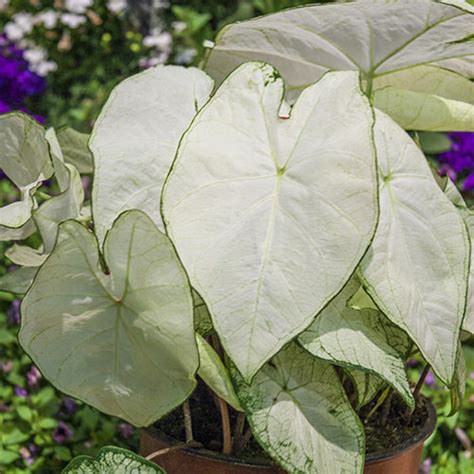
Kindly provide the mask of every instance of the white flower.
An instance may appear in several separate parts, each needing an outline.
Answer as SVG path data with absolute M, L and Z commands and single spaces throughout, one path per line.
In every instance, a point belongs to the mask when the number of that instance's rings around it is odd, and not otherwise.
M 72 29 L 74 29 L 83 24 L 86 22 L 86 17 L 81 15 L 78 15 L 70 13 L 63 13 L 60 18 L 62 23 Z
M 44 77 L 48 75 L 50 71 L 51 72 L 57 70 L 57 65 L 55 62 L 51 61 L 43 61 L 31 68 L 31 70 L 40 76 Z
M 4 30 L 5 33 L 8 39 L 15 42 L 23 38 L 24 34 L 24 32 L 16 23 L 10 22 L 5 25 Z
M 65 3 L 65 8 L 71 12 L 74 13 L 81 14 L 86 12 L 89 7 L 93 5 L 93 0 L 66 0 Z
M 186 22 L 180 21 L 176 21 L 172 22 L 172 24 L 173 29 L 178 33 L 180 33 L 186 30 L 187 26 Z
M 116 14 L 121 12 L 124 11 L 127 5 L 127 0 L 110 0 L 107 2 L 107 6 L 108 10 Z
M 178 64 L 184 64 L 182 65 L 188 64 L 192 62 L 197 53 L 197 51 L 193 48 L 186 48 L 176 54 L 175 61 Z
M 34 48 L 28 49 L 24 51 L 24 57 L 28 62 L 31 68 L 43 62 L 47 59 L 47 53 L 45 49 L 40 47 L 36 47 Z
M 0 0 L 0 11 L 1 11 L 5 10 L 8 6 L 9 2 L 9 0 Z
M 161 50 L 165 51 L 171 49 L 172 39 L 172 35 L 168 32 L 162 32 L 164 33 L 150 35 L 146 36 L 143 40 L 143 44 L 147 47 L 155 47 Z
M 51 10 L 48 10 L 38 14 L 35 16 L 36 23 L 42 23 L 46 29 L 52 29 L 56 27 L 58 19 L 58 15 L 55 11 Z
M 34 19 L 32 15 L 28 13 L 24 12 L 21 12 L 14 15 L 13 16 L 13 20 L 16 25 L 26 34 L 30 33 L 32 31 L 34 24 Z

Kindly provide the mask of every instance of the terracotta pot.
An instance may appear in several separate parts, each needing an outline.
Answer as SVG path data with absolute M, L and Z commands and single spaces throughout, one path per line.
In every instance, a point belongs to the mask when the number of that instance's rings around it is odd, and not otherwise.
M 275 466 L 249 461 L 244 461 L 214 452 L 202 449 L 185 448 L 172 450 L 153 459 L 169 474 L 283 474 L 286 472 Z M 402 444 L 395 447 L 389 452 L 379 453 L 368 455 L 365 463 L 364 474 L 417 474 L 421 460 L 423 443 L 434 430 L 436 423 L 436 411 L 430 402 L 428 408 L 429 415 L 424 425 L 416 435 Z M 173 446 L 176 442 L 154 428 L 149 428 L 141 431 L 140 446 L 140 454 L 145 457 L 154 452 Z

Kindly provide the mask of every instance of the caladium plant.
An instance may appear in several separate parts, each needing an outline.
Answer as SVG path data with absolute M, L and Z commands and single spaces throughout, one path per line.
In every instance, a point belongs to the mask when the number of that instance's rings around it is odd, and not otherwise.
M 200 378 L 219 397 L 221 409 L 242 412 L 261 447 L 288 472 L 362 472 L 365 453 L 363 407 L 390 402 L 389 392 L 397 393 L 411 411 L 417 401 L 408 382 L 404 362 L 418 350 L 452 394 L 453 411 L 463 396 L 463 368 L 460 334 L 474 331 L 471 244 L 473 214 L 451 183 L 434 176 L 416 140 L 416 130 L 474 130 L 474 77 L 473 8 L 461 1 L 369 1 L 297 8 L 224 28 L 208 56 L 204 70 L 162 65 L 126 80 L 115 89 L 97 121 L 89 141 L 94 173 L 91 211 L 84 201 L 77 169 L 88 172 L 92 161 L 83 137 L 69 129 L 46 131 L 23 115 L 7 115 L 0 118 L 1 167 L 20 189 L 22 201 L 0 211 L 2 239 L 22 240 L 37 230 L 44 244 L 37 249 L 15 243 L 7 255 L 19 268 L 0 281 L 2 288 L 26 294 L 22 307 L 21 344 L 49 380 L 62 391 L 138 426 L 148 426 L 187 400 Z M 54 175 L 60 192 L 35 195 L 41 183 Z M 224 451 L 231 451 L 229 425 L 224 422 Z

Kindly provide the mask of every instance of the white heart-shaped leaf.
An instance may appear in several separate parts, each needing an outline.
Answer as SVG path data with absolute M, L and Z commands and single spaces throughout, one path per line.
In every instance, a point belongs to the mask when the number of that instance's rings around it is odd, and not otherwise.
M 377 111 L 376 115 L 375 138 L 379 166 L 380 198 L 380 219 L 374 241 L 361 265 L 361 275 L 364 280 L 364 286 L 377 305 L 394 323 L 407 332 L 440 378 L 449 386 L 455 373 L 459 333 L 464 314 L 469 264 L 469 242 L 464 224 L 456 209 L 449 201 L 437 184 L 423 154 L 407 134 L 387 116 Z
M 61 224 L 56 247 L 38 273 L 22 305 L 22 323 L 19 336 L 21 344 L 46 377 L 61 391 L 80 399 L 106 413 L 120 417 L 138 426 L 148 425 L 174 408 L 187 398 L 195 386 L 194 375 L 198 367 L 198 357 L 193 327 L 193 305 L 187 278 L 167 237 L 161 233 L 147 216 L 138 211 L 128 211 L 116 220 L 104 243 L 104 258 L 109 267 L 109 273 L 105 274 L 101 268 L 96 238 L 79 223 L 71 221 Z
M 236 67 L 245 61 L 260 60 L 272 64 L 280 71 L 288 86 L 288 98 L 294 98 L 304 87 L 312 83 L 328 70 L 359 70 L 365 78 L 369 94 L 376 78 L 421 65 L 437 65 L 462 73 L 468 78 L 472 77 L 474 53 L 472 43 L 466 40 L 473 33 L 474 7 L 462 2 L 414 0 L 407 6 L 406 0 L 369 0 L 342 4 L 338 3 L 297 8 L 227 26 L 218 35 L 215 46 L 208 55 L 205 68 L 219 83 Z
M 283 82 L 271 66 L 260 63 L 247 63 L 232 74 L 203 109 L 184 136 L 163 195 L 163 212 L 168 231 L 190 276 L 191 282 L 207 304 L 215 328 L 227 352 L 247 380 L 286 343 L 308 326 L 314 317 L 345 284 L 365 252 L 373 236 L 378 214 L 375 165 L 372 137 L 372 109 L 360 90 L 358 74 L 351 72 L 329 73 L 316 84 L 305 90 L 293 108 L 289 119 L 278 116 L 283 93 Z
M 199 69 L 174 66 L 158 66 L 127 79 L 115 88 L 97 120 L 90 141 L 90 147 L 93 153 L 95 171 L 92 198 L 95 227 L 99 242 L 103 241 L 106 233 L 118 215 L 125 210 L 136 209 L 144 211 L 162 230 L 162 222 L 160 212 L 160 197 L 163 183 L 173 160 L 180 139 L 199 108 L 206 102 L 213 88 L 213 81 Z
M 316 359 L 295 344 L 291 344 L 270 361 L 255 377 L 251 385 L 246 384 L 240 377 L 236 375 L 236 386 L 238 395 L 244 408 L 254 436 L 268 454 L 286 470 L 291 473 L 362 473 L 364 452 L 364 429 L 348 401 L 334 368 L 326 362 Z
M 390 323 L 380 312 L 372 309 L 357 310 L 347 306 L 348 299 L 356 292 L 360 285 L 358 281 L 353 278 L 346 286 L 340 294 L 320 313 L 308 329 L 299 336 L 298 340 L 307 351 L 319 358 L 347 368 L 358 369 L 363 369 L 382 378 L 398 391 L 406 403 L 413 409 L 415 404 L 406 375 L 404 360 L 412 343 L 403 331 Z

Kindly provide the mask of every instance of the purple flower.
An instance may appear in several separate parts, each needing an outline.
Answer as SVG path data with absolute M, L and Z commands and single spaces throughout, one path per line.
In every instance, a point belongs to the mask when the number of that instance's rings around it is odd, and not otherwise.
M 77 408 L 77 404 L 76 403 L 73 399 L 67 397 L 62 400 L 61 408 L 63 412 L 67 415 L 72 415 L 76 412 Z
M 15 395 L 21 398 L 26 398 L 28 395 L 28 391 L 22 387 L 16 386 L 14 392 L 15 390 Z
M 435 384 L 436 383 L 435 378 L 432 372 L 433 371 L 429 371 L 425 379 L 424 383 L 429 387 L 433 387 Z
M 23 459 L 25 460 L 26 464 L 31 465 L 34 461 L 34 457 L 30 451 L 26 447 L 22 447 L 19 451 L 20 454 Z
M 21 303 L 20 300 L 16 299 L 11 304 L 7 312 L 7 320 L 10 325 L 19 325 L 20 323 L 20 307 Z
M 63 444 L 71 440 L 73 433 L 72 429 L 64 422 L 63 421 L 59 421 L 58 425 L 55 429 L 53 433 L 53 438 L 55 442 L 59 444 Z
M 439 155 L 438 160 L 440 163 L 439 173 L 442 175 L 448 175 L 453 181 L 457 180 L 461 182 L 464 191 L 474 191 L 474 133 L 468 132 L 453 132 L 448 134 L 452 142 L 450 150 Z
M 469 374 L 469 378 L 472 380 L 474 380 L 474 371 L 471 371 Z
M 431 470 L 432 464 L 431 458 L 426 458 L 421 465 L 419 469 L 419 474 L 430 474 Z
M 26 375 L 28 386 L 31 388 L 37 385 L 42 376 L 40 372 L 37 367 L 33 365 L 27 373 Z
M 1 404 L 0 402 L 0 413 L 5 413 L 11 410 L 10 409 L 6 404 Z
M 126 439 L 130 438 L 133 434 L 134 432 L 134 428 L 130 425 L 126 423 L 119 423 L 117 427 L 118 432 L 122 438 Z
M 5 113 L 14 110 L 22 110 L 28 112 L 25 108 L 24 102 L 26 98 L 34 96 L 43 92 L 46 87 L 46 82 L 44 78 L 33 72 L 29 68 L 29 64 L 24 55 L 24 51 L 8 40 L 4 35 L 0 35 L 0 113 Z
M 415 359 L 411 358 L 413 359 L 409 359 L 406 363 L 406 366 L 409 368 L 414 368 L 418 366 L 419 362 Z

